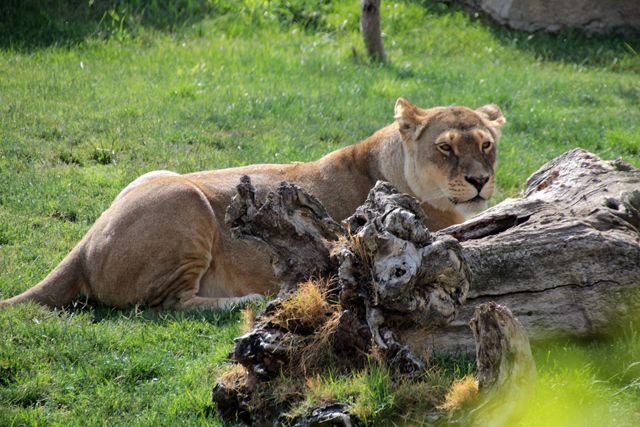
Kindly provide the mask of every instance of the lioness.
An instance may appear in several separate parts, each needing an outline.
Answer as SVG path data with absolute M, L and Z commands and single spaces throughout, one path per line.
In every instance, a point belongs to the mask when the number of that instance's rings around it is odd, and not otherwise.
M 341 220 L 351 214 L 362 203 L 377 180 L 387 180 L 399 190 L 419 198 L 428 217 L 428 228 L 439 229 L 464 220 L 466 216 L 484 209 L 493 191 L 496 142 L 505 119 L 497 105 L 487 105 L 476 110 L 460 107 L 418 108 L 400 97 L 395 104 L 395 122 L 357 144 L 337 150 L 314 162 L 284 165 L 264 164 L 180 175 L 172 172 L 158 171 L 143 175 L 123 190 L 77 245 L 43 281 L 20 295 L 0 302 L 1 307 L 29 300 L 52 307 L 66 306 L 80 293 L 105 304 L 120 307 L 141 304 L 152 307 L 185 309 L 229 306 L 274 290 L 276 285 L 268 255 L 254 242 L 231 239 L 223 224 L 225 211 L 242 176 L 249 175 L 260 197 L 282 181 L 296 183 L 319 198 L 334 219 Z

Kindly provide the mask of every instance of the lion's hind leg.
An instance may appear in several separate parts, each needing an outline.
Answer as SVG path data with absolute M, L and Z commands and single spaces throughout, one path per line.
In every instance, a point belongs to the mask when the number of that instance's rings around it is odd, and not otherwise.
M 181 310 L 204 309 L 209 309 L 213 308 L 218 309 L 227 309 L 249 302 L 259 300 L 265 298 L 263 295 L 257 294 L 251 294 L 246 296 L 236 297 L 224 297 L 214 298 L 197 296 L 187 299 L 176 304 L 176 308 Z
M 139 187 L 154 179 L 161 177 L 173 177 L 181 175 L 173 171 L 161 170 L 157 170 L 146 173 L 137 178 L 125 187 L 116 197 L 113 202 L 113 203 L 117 202 L 134 189 Z

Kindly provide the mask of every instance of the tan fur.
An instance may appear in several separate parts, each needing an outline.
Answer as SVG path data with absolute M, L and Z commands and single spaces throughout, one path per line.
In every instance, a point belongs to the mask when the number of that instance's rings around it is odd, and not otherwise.
M 52 307 L 64 306 L 80 293 L 106 304 L 119 307 L 141 304 L 153 307 L 183 309 L 221 307 L 251 299 L 277 289 L 269 258 L 261 247 L 250 241 L 232 239 L 224 227 L 225 211 L 242 176 L 249 175 L 261 198 L 283 180 L 296 183 L 319 198 L 333 217 L 339 221 L 351 214 L 362 203 L 377 180 L 387 180 L 399 189 L 420 199 L 429 218 L 428 227 L 437 229 L 463 221 L 466 215 L 482 209 L 493 190 L 496 139 L 504 120 L 499 109 L 492 104 L 474 111 L 464 107 L 441 107 L 421 109 L 400 98 L 395 105 L 396 121 L 360 143 L 335 151 L 314 162 L 283 165 L 269 164 L 200 172 L 184 175 L 166 171 L 151 172 L 137 179 L 121 192 L 67 257 L 39 284 L 20 295 L 0 302 L 0 307 L 30 300 Z M 487 180 L 479 192 L 467 178 Z M 490 149 L 481 148 L 489 142 Z

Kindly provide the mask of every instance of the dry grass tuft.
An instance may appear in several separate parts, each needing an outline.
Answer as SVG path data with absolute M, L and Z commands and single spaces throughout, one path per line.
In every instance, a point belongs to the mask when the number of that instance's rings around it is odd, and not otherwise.
M 332 280 L 313 280 L 300 284 L 295 292 L 280 303 L 275 311 L 271 313 L 267 321 L 288 331 L 280 344 L 286 347 L 289 355 L 288 373 L 304 375 L 332 365 L 335 359 L 332 339 L 340 324 L 341 308 L 339 304 L 332 304 L 327 299 Z
M 298 350 L 298 370 L 306 376 L 308 372 L 314 371 L 334 364 L 335 358 L 332 338 L 340 323 L 340 311 L 334 311 L 332 315 L 319 327 L 316 330 L 312 335 L 305 340 L 305 344 L 302 348 Z
M 297 291 L 286 299 L 282 301 L 277 311 L 272 314 L 269 321 L 274 324 L 292 332 L 309 331 L 314 331 L 323 325 L 327 320 L 335 311 L 326 300 L 326 291 L 321 288 L 321 284 L 317 282 L 309 281 L 299 285 Z
M 475 377 L 471 375 L 467 375 L 461 379 L 454 382 L 446 395 L 444 403 L 437 408 L 450 412 L 452 412 L 463 408 L 474 402 L 479 392 L 478 383 Z
M 248 385 L 249 379 L 248 371 L 243 365 L 239 364 L 234 364 L 230 369 L 226 371 L 219 377 L 217 381 L 227 387 L 231 389 L 239 390 L 244 388 Z

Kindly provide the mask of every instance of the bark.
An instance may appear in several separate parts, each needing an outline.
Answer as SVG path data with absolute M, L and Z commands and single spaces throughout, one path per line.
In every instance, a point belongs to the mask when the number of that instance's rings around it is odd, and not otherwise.
M 231 228 L 232 237 L 253 240 L 266 244 L 272 255 L 272 266 L 283 290 L 289 290 L 310 276 L 328 276 L 337 268 L 329 255 L 332 246 L 329 242 L 337 240 L 343 233 L 342 227 L 330 217 L 319 200 L 293 184 L 282 183 L 275 192 L 270 192 L 263 203 L 256 203 L 255 191 L 248 176 L 243 176 L 237 188 L 238 192 L 227 209 L 224 222 Z
M 233 358 L 263 379 L 273 378 L 283 369 L 292 370 L 301 365 L 298 355 L 303 353 L 303 341 L 318 340 L 311 336 L 324 327 L 324 322 L 279 321 L 298 285 L 318 271 L 328 277 L 337 275 L 337 286 L 322 290 L 327 298 L 339 301 L 339 305 L 330 305 L 314 310 L 326 318 L 335 318 L 337 327 L 330 331 L 332 343 L 341 343 L 339 337 L 347 336 L 345 348 L 355 347 L 352 352 L 363 355 L 370 350 L 370 336 L 398 371 L 410 375 L 421 373 L 425 364 L 400 342 L 398 335 L 405 328 L 429 330 L 443 326 L 453 320 L 469 289 L 470 272 L 463 261 L 461 247 L 455 239 L 445 235 L 435 238 L 426 228 L 422 211 L 414 197 L 398 193 L 390 184 L 379 182 L 353 216 L 346 220 L 346 229 L 331 220 L 319 201 L 298 186 L 284 183 L 261 204 L 256 202 L 255 193 L 248 177 L 243 177 L 225 217 L 234 237 L 260 240 L 270 249 L 276 278 L 283 284 L 279 299 L 270 304 L 252 332 L 237 339 Z M 338 345 L 332 351 L 335 356 L 344 351 L 342 346 Z M 367 338 L 358 347 L 356 336 Z M 357 357 L 349 363 L 357 364 Z M 344 330 L 346 324 L 351 332 Z
M 361 18 L 360 25 L 366 49 L 369 56 L 372 60 L 377 61 L 384 62 L 386 58 L 381 32 L 380 21 L 380 0 L 361 0 Z
M 457 261 L 447 260 L 448 247 L 456 246 L 454 258 L 461 260 L 461 269 L 468 269 L 471 283 L 466 302 L 457 318 L 446 327 L 429 334 L 428 340 L 423 330 L 417 333 L 429 350 L 449 352 L 458 350 L 473 353 L 473 337 L 467 325 L 477 304 L 492 301 L 507 306 L 522 323 L 533 341 L 559 337 L 590 337 L 606 334 L 620 319 L 640 309 L 640 294 L 635 291 L 640 284 L 640 171 L 621 161 L 604 161 L 584 150 L 576 149 L 562 155 L 546 164 L 529 178 L 521 198 L 506 200 L 469 221 L 432 234 L 415 224 L 421 213 L 407 199 L 403 201 L 408 220 L 385 211 L 385 207 L 374 208 L 369 201 L 345 223 L 354 235 L 372 249 L 375 262 L 371 272 L 358 264 L 358 258 L 346 250 L 339 260 L 328 256 L 331 252 L 341 254 L 335 239 L 342 233 L 336 224 L 331 225 L 332 235 L 300 262 L 295 257 L 303 256 L 308 239 L 298 246 L 294 236 L 283 238 L 280 247 L 296 249 L 281 253 L 281 258 L 297 260 L 283 274 L 297 279 L 308 274 L 314 262 L 327 272 L 339 266 L 344 299 L 355 292 L 349 284 L 370 281 L 367 275 L 375 275 L 375 294 L 403 317 L 419 306 L 413 320 L 426 319 L 431 329 L 438 322 L 424 305 L 436 303 L 438 290 L 423 283 L 435 283 L 433 276 L 446 277 L 454 282 L 467 279 L 444 272 L 457 268 Z M 400 239 L 392 229 L 382 234 L 368 233 L 384 221 L 392 228 L 406 222 L 407 227 Z M 450 290 L 445 292 L 444 304 L 440 308 L 442 325 L 454 305 Z M 412 273 L 417 277 L 430 274 L 433 278 L 419 282 L 426 295 L 413 291 L 417 283 L 408 280 Z M 417 266 L 417 260 L 432 250 L 439 253 L 434 261 Z M 317 226 L 307 216 L 299 215 L 307 220 L 306 226 L 323 230 L 328 220 L 325 213 Z M 371 197 L 407 198 L 373 192 Z M 308 231 L 306 235 L 326 235 L 325 231 Z M 365 226 L 366 217 L 379 218 Z M 369 316 L 375 324 L 375 305 Z M 267 239 L 279 232 L 276 228 Z

